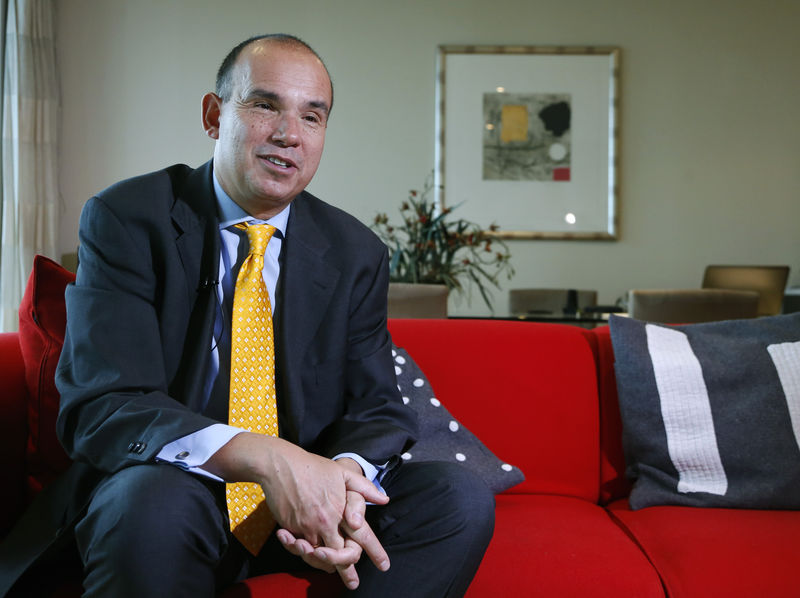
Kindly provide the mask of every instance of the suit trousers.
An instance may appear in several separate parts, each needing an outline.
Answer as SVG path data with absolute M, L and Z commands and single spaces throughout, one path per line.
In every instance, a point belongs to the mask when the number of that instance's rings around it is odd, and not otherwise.
M 75 537 L 84 568 L 85 596 L 139 597 L 143 596 L 212 597 L 223 587 L 245 578 L 270 572 L 300 570 L 309 566 L 283 549 L 274 533 L 256 558 L 249 554 L 229 532 L 223 484 L 190 474 L 170 464 L 140 464 L 120 471 L 106 479 L 97 490 L 87 512 L 76 527 Z M 367 506 L 367 520 L 390 556 L 391 569 L 381 573 L 364 554 L 357 567 L 361 585 L 348 596 L 437 598 L 463 595 L 474 575 L 491 538 L 494 525 L 494 498 L 483 481 L 460 465 L 440 462 L 424 463 L 402 463 L 387 474 L 382 483 L 391 500 L 386 506 Z

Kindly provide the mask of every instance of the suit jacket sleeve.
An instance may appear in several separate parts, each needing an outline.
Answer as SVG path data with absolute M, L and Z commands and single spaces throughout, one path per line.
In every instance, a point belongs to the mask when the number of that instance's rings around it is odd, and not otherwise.
M 62 399 L 56 428 L 61 441 L 72 458 L 109 472 L 152 459 L 163 444 L 214 423 L 186 406 L 187 397 L 171 396 L 169 387 L 176 374 L 185 347 L 192 306 L 196 300 L 188 289 L 186 268 L 175 248 L 175 239 L 185 232 L 176 229 L 169 212 L 174 209 L 174 176 L 162 173 L 122 184 L 88 201 L 80 217 L 80 265 L 76 282 L 66 290 L 67 330 L 56 379 Z

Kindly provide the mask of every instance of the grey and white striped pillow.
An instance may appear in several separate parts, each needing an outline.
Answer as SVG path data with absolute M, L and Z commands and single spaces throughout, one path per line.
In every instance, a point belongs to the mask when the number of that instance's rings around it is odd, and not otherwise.
M 633 509 L 666 504 L 717 507 L 796 509 L 800 507 L 800 313 L 773 317 L 676 326 L 653 324 L 615 316 L 610 322 L 628 475 L 635 480 L 629 503 Z

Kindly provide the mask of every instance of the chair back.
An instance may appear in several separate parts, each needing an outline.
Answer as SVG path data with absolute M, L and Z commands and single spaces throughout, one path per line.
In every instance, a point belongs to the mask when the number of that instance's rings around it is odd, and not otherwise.
M 759 292 L 757 315 L 761 316 L 781 314 L 784 295 L 790 270 L 789 266 L 748 266 L 708 265 L 705 271 L 702 287 L 706 289 L 726 289 L 749 290 Z
M 630 316 L 637 319 L 651 322 L 681 324 L 756 317 L 760 294 L 754 291 L 722 289 L 634 289 L 629 292 L 628 312 Z

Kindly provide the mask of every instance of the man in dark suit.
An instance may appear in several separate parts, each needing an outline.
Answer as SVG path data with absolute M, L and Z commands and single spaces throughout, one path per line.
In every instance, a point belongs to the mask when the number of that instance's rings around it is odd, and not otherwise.
M 80 266 L 75 285 L 67 289 L 68 326 L 56 380 L 62 396 L 58 435 L 75 463 L 62 479 L 46 490 L 7 541 L 8 568 L 0 574 L 0 588 L 73 537 L 84 568 L 86 596 L 212 596 L 220 587 L 249 575 L 304 565 L 338 573 L 347 587 L 362 596 L 457 596 L 464 593 L 480 561 L 493 528 L 493 499 L 485 485 L 457 465 L 438 463 L 400 465 L 399 455 L 413 442 L 417 423 L 399 398 L 386 323 L 387 250 L 364 225 L 303 191 L 319 165 L 333 99 L 332 84 L 323 62 L 306 44 L 288 35 L 254 37 L 233 49 L 220 68 L 216 92 L 203 97 L 203 125 L 215 142 L 214 160 L 196 170 L 180 165 L 116 184 L 88 201 L 81 218 Z M 248 240 L 233 224 L 269 222 L 277 231 L 268 245 L 262 274 L 274 307 L 275 367 L 279 438 L 244 430 L 227 424 L 233 281 L 247 251 Z M 260 551 L 250 555 L 230 532 L 223 482 L 258 482 L 278 527 Z

